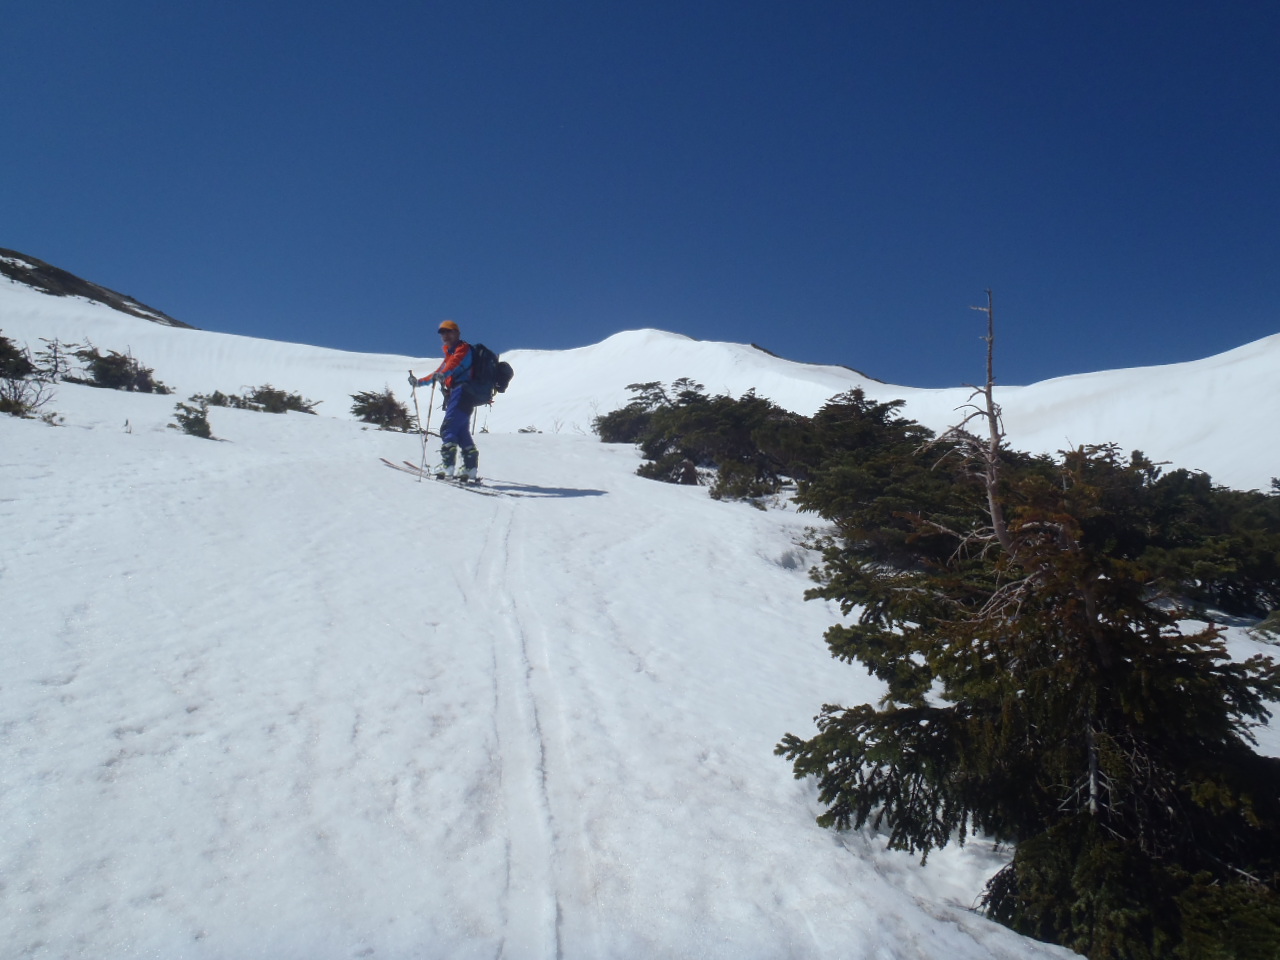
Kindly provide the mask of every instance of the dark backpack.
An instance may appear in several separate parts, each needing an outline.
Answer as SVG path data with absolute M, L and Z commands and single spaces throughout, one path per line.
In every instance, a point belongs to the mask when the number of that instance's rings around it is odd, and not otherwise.
M 484 345 L 478 343 L 471 346 L 472 355 L 471 376 L 468 385 L 473 401 L 478 405 L 492 402 L 493 394 L 505 392 L 513 376 L 513 370 L 510 364 L 500 360 L 499 355 Z

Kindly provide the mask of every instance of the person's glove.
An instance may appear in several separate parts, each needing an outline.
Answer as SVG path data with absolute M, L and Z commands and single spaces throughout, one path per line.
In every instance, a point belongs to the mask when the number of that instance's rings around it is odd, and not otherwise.
M 418 384 L 418 379 L 411 371 L 408 377 L 408 381 L 411 387 L 415 389 Z

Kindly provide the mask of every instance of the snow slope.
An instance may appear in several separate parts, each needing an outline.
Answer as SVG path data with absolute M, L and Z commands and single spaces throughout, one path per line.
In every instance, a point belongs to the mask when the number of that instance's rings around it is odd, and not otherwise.
M 1279 333 L 1212 358 L 1186 363 L 1079 375 L 998 390 L 1011 445 L 1022 450 L 1051 453 L 1084 443 L 1117 442 L 1125 451 L 1141 449 L 1154 460 L 1210 473 L 1216 482 L 1241 489 L 1267 489 L 1280 466 L 1271 451 L 1280 435 L 1280 337 Z M 492 343 L 516 369 L 516 384 L 487 414 L 487 429 L 498 434 L 533 427 L 546 432 L 589 434 L 592 418 L 630 400 L 627 384 L 690 377 L 712 392 L 737 396 L 751 389 L 796 412 L 809 415 L 835 394 L 861 386 L 873 400 L 906 400 L 905 414 L 938 431 L 958 421 L 972 391 L 964 387 L 929 390 L 885 384 L 845 367 L 791 362 L 746 345 L 699 341 L 655 330 L 621 332 L 595 345 L 564 351 L 520 350 Z M 228 393 L 267 383 L 321 402 L 320 413 L 349 417 L 350 394 L 389 386 L 407 401 L 406 371 L 427 372 L 439 363 L 437 337 L 424 328 L 418 357 L 352 353 L 150 324 L 91 301 L 50 297 L 0 276 L 0 332 L 35 349 L 41 337 L 78 342 L 88 337 L 102 349 L 129 350 L 183 397 L 218 390 Z M 983 344 L 975 339 L 974 380 L 984 375 Z
M 1241 489 L 1269 489 L 1270 478 L 1280 474 L 1280 462 L 1270 453 L 1280 436 L 1280 334 L 1214 357 L 1189 363 L 1079 375 L 1025 386 L 997 388 L 1011 445 L 1023 450 L 1052 453 L 1084 443 L 1118 442 L 1125 451 L 1140 449 L 1157 461 L 1209 472 L 1217 482 Z M 595 413 L 613 410 L 630 398 L 625 384 L 689 376 L 712 392 L 739 395 L 751 388 L 787 408 L 808 416 L 834 395 L 860 386 L 875 401 L 906 400 L 904 414 L 940 432 L 960 420 L 972 389 L 925 390 L 880 383 L 845 367 L 804 364 L 775 358 L 749 346 L 694 341 L 677 335 L 648 330 L 620 333 L 597 345 L 563 352 L 514 351 L 509 355 L 521 378 L 511 400 L 495 406 L 491 428 L 504 430 L 522 427 L 522 417 L 541 425 L 557 423 L 587 430 Z M 985 359 L 978 348 L 974 356 L 975 380 L 983 374 Z
M 369 430 L 345 416 L 351 392 L 377 388 L 430 361 L 350 354 L 158 326 L 88 304 L 0 287 L 0 330 L 19 341 L 53 336 L 133 352 L 179 394 L 145 397 L 60 384 L 53 404 L 65 426 L 0 417 L 0 602 L 5 669 L 0 686 L 0 956 L 44 958 L 643 957 L 1039 958 L 1070 954 L 1013 935 L 970 910 L 1000 856 L 981 841 L 935 854 L 925 868 L 869 831 L 841 836 L 815 826 L 815 791 L 771 752 L 783 732 L 807 732 L 822 702 L 867 702 L 880 688 L 857 669 L 831 662 L 820 637 L 839 610 L 801 599 L 812 558 L 795 542 L 813 518 L 712 501 L 704 492 L 635 478 L 636 452 L 582 434 L 593 401 L 609 410 L 633 380 L 694 376 L 714 391 L 750 387 L 800 407 L 860 381 L 852 371 L 785 363 L 754 350 L 643 331 L 563 354 L 511 351 L 518 378 L 481 440 L 483 470 L 508 495 L 490 498 L 388 470 L 376 458 L 419 459 L 417 438 Z M 175 401 L 193 392 L 266 383 L 324 400 L 321 417 L 211 410 L 215 444 L 169 430 Z

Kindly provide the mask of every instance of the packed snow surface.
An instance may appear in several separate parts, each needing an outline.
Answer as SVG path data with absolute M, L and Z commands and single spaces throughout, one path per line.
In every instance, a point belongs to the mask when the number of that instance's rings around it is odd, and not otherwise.
M 478 439 L 494 497 L 412 477 L 378 461 L 420 460 L 417 437 L 379 432 L 349 418 L 350 394 L 390 385 L 406 398 L 405 370 L 429 371 L 435 357 L 369 356 L 159 326 L 98 306 L 0 284 L 0 331 L 37 349 L 42 336 L 131 351 L 178 392 L 166 398 L 60 385 L 52 403 L 65 425 L 0 417 L 0 600 L 4 669 L 0 676 L 0 954 L 6 957 L 323 958 L 1034 958 L 1072 955 L 1016 936 L 971 909 L 1003 855 L 981 840 L 935 853 L 926 868 L 870 830 L 842 835 L 816 827 L 816 789 L 771 752 L 784 732 L 809 733 L 821 704 L 871 702 L 881 689 L 859 669 L 831 661 L 821 638 L 840 610 L 802 597 L 814 556 L 798 543 L 815 520 L 781 502 L 766 512 L 635 477 L 636 451 L 588 436 L 590 418 L 625 401 L 627 383 L 692 376 L 713 392 L 756 390 L 804 413 L 858 384 L 883 400 L 906 395 L 915 418 L 950 417 L 966 391 L 903 391 L 840 368 L 791 364 L 745 346 L 700 343 L 655 331 L 630 332 L 573 352 L 509 351 L 517 378 Z M 1109 439 L 1090 428 L 1105 423 L 1239 485 L 1264 486 L 1271 464 L 1249 445 L 1264 436 L 1222 426 L 1276 397 L 1247 391 L 1278 381 L 1275 337 L 1171 374 L 1129 370 L 1009 390 L 1009 416 L 1036 438 Z M 213 443 L 171 429 L 175 400 L 269 383 L 323 402 L 318 416 L 212 409 Z M 1182 402 L 1220 427 L 1188 441 L 1166 422 Z M 1237 628 L 1232 642 L 1247 654 L 1255 646 Z

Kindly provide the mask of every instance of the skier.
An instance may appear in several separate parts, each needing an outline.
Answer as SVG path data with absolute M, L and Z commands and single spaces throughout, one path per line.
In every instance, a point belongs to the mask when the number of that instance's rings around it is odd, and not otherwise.
M 462 472 L 456 475 L 466 481 L 476 481 L 478 477 L 478 449 L 474 444 L 470 430 L 470 421 L 475 402 L 468 388 L 473 360 L 471 345 L 461 339 L 459 325 L 452 320 L 443 320 L 438 329 L 445 359 L 435 371 L 421 378 L 410 373 L 409 382 L 414 387 L 440 382 L 443 391 L 445 416 L 441 428 L 441 463 L 434 469 L 437 478 L 454 478 L 458 451 L 462 453 Z

